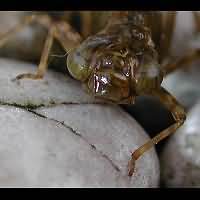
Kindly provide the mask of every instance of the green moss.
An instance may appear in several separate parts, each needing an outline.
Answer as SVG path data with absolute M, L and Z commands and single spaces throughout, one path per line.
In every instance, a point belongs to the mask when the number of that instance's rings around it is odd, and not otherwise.
M 15 103 L 9 103 L 0 101 L 0 105 L 14 106 L 17 107 L 21 108 L 30 109 L 32 110 L 38 108 L 45 105 L 42 104 L 38 105 L 37 105 L 30 103 L 32 102 L 27 102 L 23 105 Z
M 22 103 L 10 102 L 5 102 L 1 100 L 0 101 L 0 105 L 14 106 L 16 107 L 25 109 L 30 110 L 34 110 L 41 107 L 47 106 L 47 107 L 49 106 L 56 105 L 56 103 L 54 99 L 50 99 L 48 103 L 47 101 L 47 104 L 39 103 L 39 104 L 31 102 L 33 101 L 28 100 Z

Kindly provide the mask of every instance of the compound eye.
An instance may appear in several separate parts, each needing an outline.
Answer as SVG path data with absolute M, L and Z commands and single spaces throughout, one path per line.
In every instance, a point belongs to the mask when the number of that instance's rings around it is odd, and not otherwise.
M 118 102 L 125 98 L 127 98 L 129 95 L 129 82 L 127 81 L 125 76 L 124 76 L 122 81 L 121 77 L 117 76 L 118 74 L 109 73 L 105 72 L 97 72 L 91 76 L 88 82 L 88 86 L 90 93 L 92 93 L 95 97 L 102 98 L 102 99 L 114 102 Z
M 109 77 L 105 74 L 97 73 L 98 74 L 93 74 L 90 79 L 88 83 L 88 88 L 89 86 L 90 92 L 91 90 L 94 95 L 95 93 L 95 96 L 99 96 L 106 95 L 107 91 L 108 88 L 107 88 L 110 83 Z
M 89 72 L 89 68 L 85 60 L 85 59 L 78 50 L 74 49 L 69 52 L 67 59 L 67 67 L 69 71 L 70 74 L 76 79 L 81 81 L 85 81 L 88 77 L 90 73 Z

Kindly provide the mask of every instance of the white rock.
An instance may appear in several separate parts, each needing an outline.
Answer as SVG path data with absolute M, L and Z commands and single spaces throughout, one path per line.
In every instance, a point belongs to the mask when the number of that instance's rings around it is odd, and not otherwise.
M 159 183 L 159 164 L 157 156 L 154 149 L 152 149 L 139 159 L 136 165 L 136 174 L 131 179 L 127 175 L 127 163 L 130 158 L 131 152 L 148 140 L 149 138 L 135 120 L 123 111 L 118 106 L 98 105 L 88 105 L 95 101 L 80 88 L 80 83 L 64 75 L 49 70 L 43 80 L 36 81 L 30 80 L 21 80 L 19 84 L 11 81 L 17 75 L 26 72 L 36 72 L 36 66 L 26 63 L 12 60 L 0 59 L 0 85 L 1 91 L 0 102 L 6 104 L 25 106 L 38 106 L 43 105 L 48 106 L 35 110 L 39 113 L 55 120 L 47 119 L 13 106 L 0 106 L 0 125 L 2 128 L 0 134 L 0 139 L 3 143 L 0 147 L 0 186 L 40 186 L 91 187 L 157 187 Z M 49 107 L 53 103 L 58 105 Z M 65 103 L 67 105 L 59 105 Z
M 71 106 L 59 106 L 52 108 L 37 110 L 54 119 L 55 115 L 58 120 L 64 120 L 64 125 L 53 120 L 47 119 L 21 109 L 10 106 L 0 106 L 0 125 L 1 129 L 0 134 L 0 186 L 3 187 L 154 187 L 158 186 L 159 178 L 159 166 L 157 157 L 153 148 L 137 162 L 135 175 L 131 178 L 127 177 L 126 165 L 128 161 L 131 151 L 140 145 L 148 138 L 142 129 L 132 118 L 117 107 L 86 105 L 75 105 Z
M 161 155 L 161 177 L 163 184 L 168 187 L 200 187 L 200 134 L 199 127 L 200 121 L 199 117 L 200 111 L 200 103 L 199 103 L 191 109 L 187 116 L 187 119 L 184 125 L 178 130 L 176 134 L 171 137 L 165 147 Z
M 24 106 L 35 106 L 56 104 L 67 103 L 89 103 L 94 102 L 93 98 L 85 93 L 85 91 L 81 88 L 81 84 L 77 81 L 74 80 L 67 75 L 59 73 L 53 72 L 49 69 L 42 80 L 32 80 L 28 79 L 20 80 L 20 83 L 10 81 L 18 75 L 24 73 L 35 73 L 38 66 L 29 63 L 18 61 L 5 59 L 1 58 L 0 61 L 0 89 L 1 93 L 0 98 L 0 102 L 3 103 L 16 104 Z

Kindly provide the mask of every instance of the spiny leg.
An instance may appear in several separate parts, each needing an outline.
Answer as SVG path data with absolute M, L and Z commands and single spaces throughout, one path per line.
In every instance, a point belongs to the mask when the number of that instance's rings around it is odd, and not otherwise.
M 54 36 L 60 43 L 65 50 L 67 52 L 73 48 L 74 48 L 80 44 L 83 39 L 81 35 L 70 26 L 70 24 L 64 21 L 57 21 L 55 22 L 54 23 L 55 29 Z
M 91 32 L 92 24 L 92 15 L 90 11 L 82 11 L 80 12 L 81 18 L 81 23 L 82 21 L 81 25 L 82 23 L 81 28 L 81 33 L 83 37 L 87 37 Z
M 54 29 L 52 26 L 49 31 L 45 42 L 44 49 L 43 49 L 41 58 L 40 63 L 37 70 L 36 74 L 28 73 L 18 75 L 14 80 L 18 80 L 27 78 L 30 79 L 36 80 L 37 79 L 42 79 L 47 69 L 48 65 L 48 57 L 50 52 L 51 46 L 52 48 L 53 40 Z
M 42 54 L 39 66 L 36 74 L 21 74 L 16 77 L 17 80 L 26 78 L 33 79 L 42 79 L 48 67 L 48 59 L 49 55 L 53 42 L 53 38 L 56 38 L 61 44 L 66 51 L 70 50 L 69 49 L 74 47 L 79 44 L 82 38 L 81 37 L 76 31 L 74 31 L 68 23 L 63 21 L 57 21 L 53 23 L 52 24 L 49 30 L 47 38 L 45 42 L 44 48 Z
M 0 37 L 0 47 L 2 47 L 7 42 L 16 34 L 24 28 L 32 23 L 32 22 L 40 20 L 41 22 L 41 24 L 45 24 L 45 25 L 48 29 L 50 26 L 50 19 L 48 15 L 41 15 L 39 16 L 35 15 L 31 15 L 23 18 L 21 22 L 16 25 L 11 29 L 2 35 Z M 22 74 L 18 76 L 14 79 L 11 81 L 13 81 L 25 78 L 37 79 L 42 77 L 45 71 L 45 61 L 47 56 L 44 51 L 39 67 L 37 74 Z M 51 45 L 52 41 L 51 40 L 50 33 L 46 41 L 45 48 L 44 50 L 47 50 Z M 53 30 L 49 31 L 52 32 L 52 31 Z
M 18 75 L 14 80 L 25 79 L 23 78 L 34 79 L 39 79 L 43 78 L 48 66 L 48 59 L 51 47 L 53 42 L 53 38 L 56 38 L 61 44 L 66 51 L 67 51 L 71 48 L 79 44 L 82 38 L 81 37 L 77 32 L 72 29 L 72 28 L 67 22 L 63 21 L 54 21 L 47 15 L 35 15 L 29 17 L 32 18 L 37 22 L 49 30 L 48 33 L 47 39 L 46 39 L 40 62 L 36 74 L 27 73 Z M 24 26 L 29 25 L 26 23 L 25 25 L 23 22 Z
M 184 122 L 186 118 L 186 114 L 184 110 L 184 109 L 170 93 L 163 88 L 162 87 L 157 90 L 153 91 L 152 91 L 151 95 L 157 97 L 166 107 L 166 108 L 170 110 L 172 114 L 175 121 L 175 124 L 172 125 L 166 129 L 161 132 L 153 138 L 147 142 L 143 145 L 133 152 L 131 160 L 129 161 L 128 168 L 128 174 L 130 177 L 134 173 L 135 165 L 135 161 L 140 157 L 148 150 L 156 144 L 170 135 L 176 131 Z

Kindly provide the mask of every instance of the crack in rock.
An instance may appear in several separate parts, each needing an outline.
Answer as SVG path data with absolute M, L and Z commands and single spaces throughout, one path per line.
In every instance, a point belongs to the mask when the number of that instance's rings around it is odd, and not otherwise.
M 96 148 L 96 146 L 88 142 L 86 138 L 81 135 L 78 131 L 67 125 L 63 122 L 57 121 L 59 120 L 52 119 L 50 119 L 55 121 L 59 123 L 60 123 L 66 128 L 70 130 L 76 135 L 80 137 L 89 145 L 90 145 L 91 148 L 96 151 L 103 157 L 110 162 L 110 164 L 114 167 L 116 171 L 120 172 L 120 168 L 105 154 L 101 151 Z
M 68 102 L 52 103 L 48 104 L 50 105 L 38 104 L 39 105 L 35 104 L 28 103 L 26 104 L 27 103 L 23 104 L 15 103 L 16 102 L 10 103 L 0 101 L 0 105 L 14 106 L 17 107 L 24 109 L 33 110 L 44 107 L 47 108 L 48 108 L 60 105 L 90 105 L 88 104 L 93 105 L 102 104 L 106 104 L 108 103 L 100 102 L 92 102 L 94 103 L 87 102 L 83 102 L 79 103 L 75 102 Z
M 42 118 L 50 120 L 56 122 L 71 131 L 74 135 L 78 136 L 83 140 L 95 151 L 99 154 L 111 164 L 114 169 L 118 172 L 121 172 L 120 168 L 110 159 L 108 155 L 104 154 L 102 151 L 98 150 L 96 146 L 87 141 L 87 139 L 80 134 L 82 133 L 80 133 L 76 130 L 69 126 L 65 123 L 61 121 L 59 121 L 55 119 L 49 118 L 44 115 L 40 114 L 33 110 L 21 105 L 10 104 L 8 103 L 2 103 L 1 101 L 0 105 L 5 105 L 14 107 L 18 107 L 25 110 Z
M 20 108 L 28 110 L 31 109 L 35 109 L 40 108 L 45 106 L 43 104 L 37 105 L 24 104 L 24 105 L 19 104 L 15 103 L 9 103 L 0 101 L 0 105 L 5 105 L 3 106 L 7 105 L 5 106 L 11 106 Z

